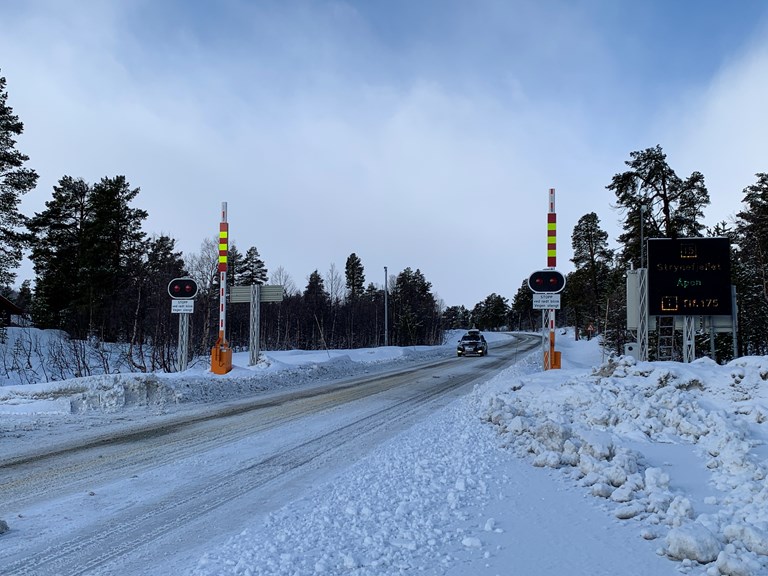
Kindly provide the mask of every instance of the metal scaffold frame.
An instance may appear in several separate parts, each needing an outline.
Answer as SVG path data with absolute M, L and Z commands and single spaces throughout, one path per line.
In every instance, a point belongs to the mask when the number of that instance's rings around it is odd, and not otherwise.
M 648 361 L 648 312 L 647 269 L 642 268 L 638 270 L 639 288 L 639 310 L 638 327 L 639 361 Z
M 695 358 L 695 342 L 694 317 L 686 315 L 687 316 L 683 316 L 683 362 L 688 363 L 692 362 Z

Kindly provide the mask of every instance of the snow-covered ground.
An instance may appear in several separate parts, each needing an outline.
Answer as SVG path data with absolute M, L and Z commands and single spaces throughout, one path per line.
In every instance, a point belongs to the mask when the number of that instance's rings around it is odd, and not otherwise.
M 350 465 L 329 482 L 212 549 L 201 549 L 197 565 L 179 570 L 194 575 L 323 575 L 442 574 L 455 576 L 517 574 L 545 575 L 588 574 L 653 576 L 685 573 L 711 576 L 768 574 L 768 499 L 766 431 L 768 416 L 768 357 L 740 358 L 723 367 L 705 359 L 686 365 L 678 363 L 636 363 L 630 358 L 604 359 L 596 340 L 575 342 L 570 334 L 558 334 L 557 347 L 563 354 L 563 370 L 541 372 L 539 352 L 531 354 L 458 401 L 380 447 L 362 461 Z M 47 383 L 0 387 L 0 460 L 45 436 L 62 440 L 104 425 L 126 426 L 141 420 L 169 418 L 180 410 L 203 409 L 210 403 L 282 387 L 311 386 L 323 379 L 385 369 L 393 364 L 453 354 L 453 341 L 441 347 L 412 349 L 390 348 L 337 352 L 268 352 L 260 365 L 246 368 L 247 354 L 234 356 L 236 368 L 226 377 L 215 377 L 201 365 L 180 375 L 114 375 Z M 12 534 L 15 519 L 0 514 Z

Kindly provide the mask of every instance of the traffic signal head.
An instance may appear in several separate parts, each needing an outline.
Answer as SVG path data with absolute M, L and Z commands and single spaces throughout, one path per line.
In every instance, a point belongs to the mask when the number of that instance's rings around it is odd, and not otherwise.
M 168 286 L 168 292 L 171 297 L 175 299 L 191 299 L 196 296 L 198 289 L 196 282 L 190 278 L 176 278 L 171 280 Z
M 536 293 L 558 293 L 562 291 L 566 283 L 565 278 L 560 272 L 553 270 L 540 270 L 531 274 L 528 280 L 529 288 Z

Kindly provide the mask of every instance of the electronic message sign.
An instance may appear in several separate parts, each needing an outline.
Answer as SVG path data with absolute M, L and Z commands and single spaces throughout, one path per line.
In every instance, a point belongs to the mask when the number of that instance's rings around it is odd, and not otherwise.
M 730 244 L 727 238 L 696 238 L 662 239 L 648 239 L 648 314 L 652 316 L 699 316 L 732 315 L 730 267 Z

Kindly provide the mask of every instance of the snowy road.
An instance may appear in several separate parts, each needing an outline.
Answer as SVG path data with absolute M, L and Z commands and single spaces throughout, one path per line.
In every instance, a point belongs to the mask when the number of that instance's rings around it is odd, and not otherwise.
M 541 342 L 537 337 L 497 345 L 489 357 L 432 361 L 382 375 L 355 378 L 289 392 L 271 393 L 206 411 L 186 412 L 138 426 L 105 430 L 80 445 L 72 443 L 39 447 L 33 456 L 11 455 L 0 461 L 0 509 L 10 510 L 26 528 L 6 535 L 0 552 L 0 566 L 9 575 L 140 574 L 147 565 L 157 572 L 180 573 L 195 563 L 201 552 L 240 532 L 244 526 L 306 493 L 314 484 L 325 481 L 381 443 L 472 388 L 473 384 L 486 379 Z

